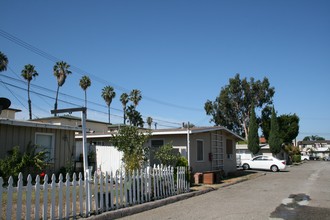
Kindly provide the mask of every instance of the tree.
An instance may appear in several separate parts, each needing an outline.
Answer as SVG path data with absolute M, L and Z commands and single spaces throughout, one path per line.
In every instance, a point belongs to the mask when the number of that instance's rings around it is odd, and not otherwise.
M 7 56 L 3 53 L 0 51 L 0 72 L 5 71 L 7 70 L 8 60 Z
M 282 144 L 282 140 L 281 140 L 279 132 L 279 128 L 277 119 L 276 114 L 274 107 L 273 107 L 272 111 L 271 120 L 271 126 L 270 131 L 269 138 L 268 142 L 270 147 L 270 151 L 275 155 L 279 153 L 280 153 Z
M 53 72 L 55 77 L 56 77 L 58 85 L 57 88 L 56 97 L 54 106 L 54 110 L 57 110 L 58 100 L 58 98 L 59 88 L 62 87 L 65 82 L 67 76 L 71 74 L 72 72 L 69 70 L 70 66 L 70 65 L 63 61 L 59 61 L 58 63 L 57 61 L 53 68 Z M 56 116 L 57 114 L 55 113 L 54 115 Z
M 317 135 L 310 135 L 312 136 L 307 136 L 303 138 L 303 141 L 314 141 L 325 140 L 325 138 L 323 137 L 321 137 Z
M 218 97 L 213 101 L 207 100 L 204 106 L 207 115 L 211 115 L 212 117 L 211 121 L 215 123 L 215 125 L 220 125 L 224 126 L 242 136 L 248 137 L 248 123 L 252 104 L 258 109 L 263 109 L 268 105 L 272 104 L 272 98 L 275 92 L 274 87 L 270 87 L 270 83 L 266 77 L 262 81 L 258 80 L 256 82 L 252 76 L 249 81 L 245 78 L 241 80 L 239 73 L 233 78 L 229 79 L 229 84 L 222 88 Z
M 131 173 L 133 170 L 140 169 L 142 162 L 148 159 L 147 155 L 149 154 L 149 147 L 145 145 L 145 144 L 149 138 L 150 134 L 144 134 L 144 132 L 138 130 L 138 128 L 133 126 L 127 126 L 125 127 L 121 127 L 117 134 L 112 135 L 110 142 L 115 146 L 118 150 L 123 152 L 123 157 L 122 159 L 125 164 L 125 170 Z
M 159 160 L 161 164 L 168 166 L 175 166 L 177 163 L 180 157 L 180 153 L 174 151 L 172 143 L 167 143 L 159 148 L 159 149 L 155 154 L 155 158 Z
M 130 94 L 130 98 L 129 96 L 130 101 L 132 101 L 135 108 L 136 108 L 139 103 L 140 102 L 142 98 L 141 91 L 136 89 L 133 89 Z
M 147 120 L 148 128 L 151 129 L 151 127 L 153 120 L 151 117 L 147 117 L 146 122 Z
M 91 81 L 89 77 L 85 75 L 86 76 L 83 76 L 80 80 L 79 84 L 82 89 L 84 90 L 85 100 L 85 106 L 87 109 L 87 88 L 91 86 Z
M 108 122 L 110 125 L 110 106 L 113 99 L 115 98 L 116 94 L 113 87 L 111 86 L 105 86 L 102 90 L 102 95 L 101 95 L 105 101 L 108 107 Z
M 290 115 L 292 114 L 284 114 L 278 117 L 279 133 L 279 134 L 284 144 L 292 144 L 292 141 L 298 136 L 299 132 L 299 118 L 296 114 Z
M 254 107 L 253 103 L 251 109 L 251 114 L 249 124 L 248 141 L 248 148 L 254 155 L 258 153 L 260 149 L 258 131 L 258 126 L 255 113 Z
M 37 71 L 36 71 L 34 66 L 30 64 L 28 64 L 24 66 L 24 68 L 21 73 L 21 76 L 27 81 L 28 85 L 28 98 L 29 114 L 29 118 L 31 121 L 32 117 L 32 106 L 30 96 L 30 83 L 32 79 L 37 77 L 38 75 Z
M 132 105 L 128 106 L 128 107 L 126 111 L 127 116 L 130 123 L 130 125 L 132 125 L 138 127 L 143 127 L 144 123 L 144 122 L 140 113 L 140 112 L 137 111 L 133 105 Z
M 270 127 L 270 120 L 272 112 L 272 108 L 271 106 L 266 106 L 262 111 L 261 113 L 261 117 L 259 121 L 263 135 L 264 136 L 267 141 L 269 137 Z
M 120 100 L 122 104 L 123 110 L 124 125 L 125 123 L 126 125 L 126 107 L 129 100 L 129 97 L 127 93 L 122 93 L 120 97 Z

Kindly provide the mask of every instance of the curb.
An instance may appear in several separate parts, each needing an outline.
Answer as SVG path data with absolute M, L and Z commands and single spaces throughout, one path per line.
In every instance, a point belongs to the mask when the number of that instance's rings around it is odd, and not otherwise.
M 129 207 L 123 208 L 116 210 L 105 212 L 101 214 L 88 217 L 88 218 L 85 219 L 95 220 L 112 219 L 116 219 L 128 216 L 156 208 L 183 200 L 196 196 L 198 196 L 206 193 L 233 185 L 239 183 L 252 179 L 265 175 L 265 173 L 259 173 L 249 176 L 242 177 L 230 183 L 224 183 L 216 185 L 207 185 L 205 189 L 199 190 L 194 191 L 183 194 L 178 195 L 163 199 L 145 203 L 136 205 Z

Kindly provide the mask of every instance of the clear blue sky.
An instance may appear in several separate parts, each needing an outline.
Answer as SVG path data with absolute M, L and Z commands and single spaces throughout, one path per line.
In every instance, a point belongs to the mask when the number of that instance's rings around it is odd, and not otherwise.
M 315 0 L 237 1 L 233 0 L 223 1 L 219 0 L 197 1 L 193 0 L 85 1 L 8 1 L 0 0 L 0 51 L 6 54 L 9 60 L 9 69 L 0 76 L 0 95 L 11 99 L 13 108 L 18 108 L 24 111 L 17 116 L 23 119 L 28 119 L 26 85 L 7 76 L 18 79 L 25 64 L 34 64 L 39 74 L 31 90 L 49 97 L 32 93 L 33 113 L 35 117 L 48 117 L 54 104 L 55 93 L 47 90 L 56 91 L 57 83 L 52 71 L 56 59 L 63 60 L 73 66 L 72 73 L 60 90 L 59 99 L 69 103 L 59 102 L 59 108 L 83 106 L 83 92 L 79 85 L 79 79 L 85 74 L 89 74 L 93 84 L 88 90 L 89 109 L 88 118 L 107 122 L 107 109 L 104 101 L 101 97 L 101 89 L 108 84 L 115 88 L 117 96 L 111 105 L 111 123 L 122 123 L 121 105 L 119 98 L 122 93 L 137 89 L 141 90 L 143 98 L 139 105 L 138 109 L 144 117 L 152 117 L 161 126 L 175 127 L 184 122 L 189 121 L 198 126 L 210 125 L 210 117 L 205 114 L 204 105 L 207 99 L 214 100 L 221 90 L 236 73 L 240 73 L 241 77 L 260 79 L 267 77 L 271 85 L 275 87 L 274 105 L 279 115 L 296 113 L 300 118 L 300 132 L 298 140 L 308 135 L 317 135 L 330 139 L 329 93 L 330 87 L 330 1 Z

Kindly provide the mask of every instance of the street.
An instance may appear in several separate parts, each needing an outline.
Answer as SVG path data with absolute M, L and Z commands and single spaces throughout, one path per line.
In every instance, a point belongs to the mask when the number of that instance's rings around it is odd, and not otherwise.
M 260 177 L 223 188 L 198 196 L 134 215 L 123 218 L 121 219 L 221 219 L 284 219 L 288 220 L 295 219 L 330 219 L 330 162 L 320 161 L 309 161 L 298 166 L 287 167 L 286 171 L 275 173 L 264 171 L 258 171 L 266 174 Z

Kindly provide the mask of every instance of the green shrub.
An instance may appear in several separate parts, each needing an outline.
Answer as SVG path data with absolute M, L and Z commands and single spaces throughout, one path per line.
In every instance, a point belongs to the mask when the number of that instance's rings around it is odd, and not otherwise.
M 292 161 L 293 163 L 297 163 L 301 162 L 301 155 L 293 155 L 292 157 Z

